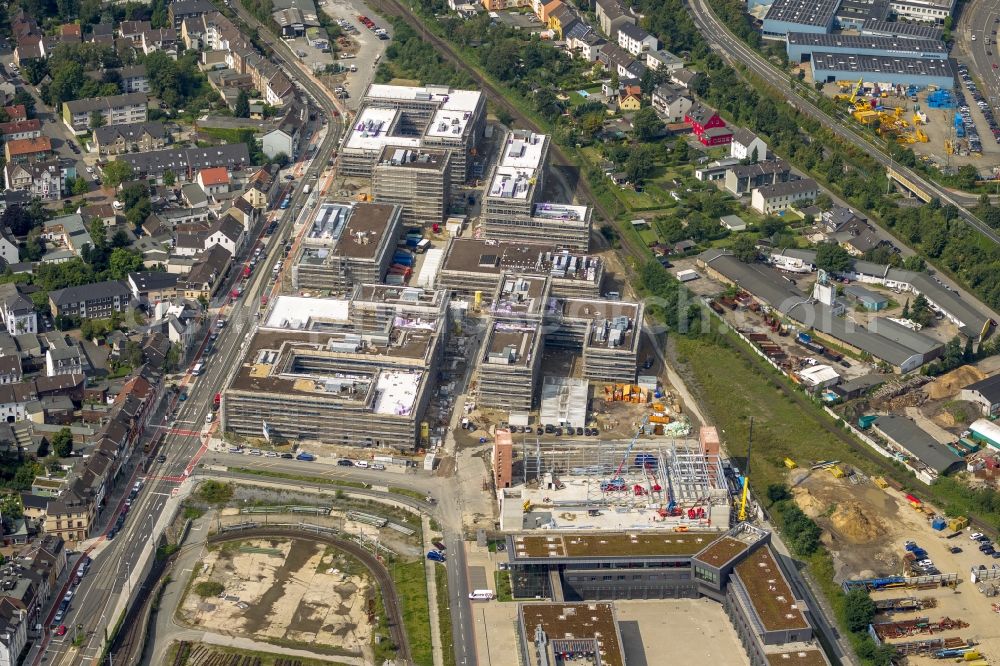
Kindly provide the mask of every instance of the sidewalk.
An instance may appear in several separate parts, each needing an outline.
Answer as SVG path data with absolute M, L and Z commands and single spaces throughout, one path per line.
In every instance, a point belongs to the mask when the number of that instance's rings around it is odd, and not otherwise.
M 428 601 L 433 659 L 434 666 L 443 666 L 443 653 L 441 644 L 440 619 L 438 612 L 437 596 L 438 592 L 436 582 L 436 562 L 425 558 L 425 574 L 427 578 Z M 424 550 L 429 551 L 434 549 L 430 536 L 431 531 L 429 517 L 425 512 L 422 516 L 422 529 L 424 537 Z

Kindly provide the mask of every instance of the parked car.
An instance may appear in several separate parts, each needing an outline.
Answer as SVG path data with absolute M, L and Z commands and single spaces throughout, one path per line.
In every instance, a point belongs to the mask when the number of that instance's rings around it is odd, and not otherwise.
M 427 556 L 426 554 L 427 559 L 438 562 L 446 562 L 446 558 L 444 554 L 438 551 L 434 550 L 435 551 L 428 551 Z
M 337 464 L 340 466 L 351 467 L 355 466 L 354 465 L 353 461 L 352 461 L 348 459 L 340 459 Z

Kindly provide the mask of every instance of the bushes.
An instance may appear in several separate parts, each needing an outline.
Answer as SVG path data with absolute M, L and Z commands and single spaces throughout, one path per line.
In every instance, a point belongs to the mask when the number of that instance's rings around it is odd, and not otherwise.
M 194 587 L 194 592 L 199 596 L 204 598 L 211 597 L 217 597 L 224 592 L 224 585 L 218 582 L 212 581 L 203 581 L 198 583 Z
M 230 500 L 234 493 L 234 485 L 211 480 L 207 480 L 200 485 L 197 492 L 197 496 L 202 500 L 209 503 L 217 504 L 221 504 Z

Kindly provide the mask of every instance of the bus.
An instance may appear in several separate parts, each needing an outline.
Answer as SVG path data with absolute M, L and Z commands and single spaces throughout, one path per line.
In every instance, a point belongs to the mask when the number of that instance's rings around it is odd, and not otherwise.
M 202 372 L 204 368 L 204 362 L 199 362 L 195 364 L 192 370 L 192 376 L 199 376 Z

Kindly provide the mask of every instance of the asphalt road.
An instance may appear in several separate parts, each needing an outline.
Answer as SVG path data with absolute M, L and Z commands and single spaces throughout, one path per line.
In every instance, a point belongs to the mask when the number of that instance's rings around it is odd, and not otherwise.
M 994 70 L 994 63 L 1000 63 L 1000 58 L 996 51 L 996 32 L 1000 27 L 1000 0 L 972 0 L 962 6 L 958 26 L 954 33 L 957 43 L 966 56 L 973 77 L 979 80 L 984 87 L 981 91 L 996 109 L 1000 99 L 1000 68 Z M 983 127 L 978 130 L 985 140 L 990 140 L 988 127 Z M 987 40 L 993 43 L 987 45 Z
M 810 116 L 822 123 L 843 140 L 856 146 L 867 153 L 884 167 L 893 169 L 937 199 L 943 204 L 950 204 L 956 207 L 961 218 L 995 243 L 1000 244 L 1000 235 L 973 215 L 966 207 L 976 205 L 978 196 L 958 192 L 945 188 L 925 179 L 915 172 L 896 163 L 865 137 L 855 131 L 855 127 L 847 126 L 817 107 L 790 85 L 788 73 L 774 66 L 730 32 L 716 16 L 705 0 L 691 0 L 689 6 L 696 25 L 705 37 L 710 46 L 731 62 L 742 64 L 777 90 L 802 113 Z

